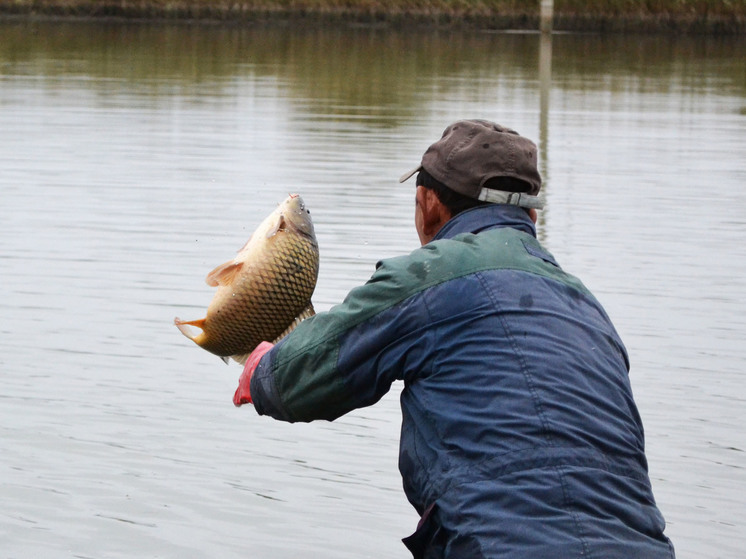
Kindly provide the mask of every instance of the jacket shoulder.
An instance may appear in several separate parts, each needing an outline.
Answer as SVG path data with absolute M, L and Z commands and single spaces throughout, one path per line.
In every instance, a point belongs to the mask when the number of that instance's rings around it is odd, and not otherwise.
M 535 237 L 512 228 L 501 228 L 475 234 L 471 233 L 460 234 L 452 238 L 434 241 L 405 256 L 379 261 L 378 268 L 371 281 L 396 279 L 406 293 L 411 294 L 443 282 L 482 271 L 501 269 L 521 271 L 560 282 L 587 295 L 592 295 L 579 279 L 565 272 L 550 252 L 543 247 Z

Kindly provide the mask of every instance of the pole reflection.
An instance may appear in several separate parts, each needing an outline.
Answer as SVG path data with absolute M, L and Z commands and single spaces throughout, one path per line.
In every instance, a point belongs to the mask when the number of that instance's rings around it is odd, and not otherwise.
M 552 34 L 547 32 L 540 35 L 539 68 L 540 98 L 539 146 L 539 163 L 540 169 L 545 185 L 548 181 L 549 177 L 548 164 L 548 132 L 549 111 L 552 71 Z

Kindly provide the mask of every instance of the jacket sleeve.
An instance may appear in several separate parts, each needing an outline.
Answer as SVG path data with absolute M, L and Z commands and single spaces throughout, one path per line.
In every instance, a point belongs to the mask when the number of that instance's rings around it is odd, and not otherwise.
M 350 292 L 343 303 L 304 321 L 262 358 L 251 380 L 251 396 L 258 413 L 291 422 L 321 419 L 332 420 L 354 409 L 370 405 L 378 401 L 389 389 L 394 380 L 400 379 L 416 338 L 413 334 L 422 325 L 414 324 L 423 313 L 412 312 L 411 306 L 424 286 L 421 277 L 414 273 L 408 256 L 382 261 L 368 282 Z

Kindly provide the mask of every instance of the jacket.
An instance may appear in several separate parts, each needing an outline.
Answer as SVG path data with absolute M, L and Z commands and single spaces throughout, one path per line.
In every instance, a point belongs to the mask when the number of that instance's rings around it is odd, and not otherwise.
M 256 411 L 286 421 L 333 420 L 351 410 L 376 403 L 397 379 L 405 383 L 401 395 L 402 423 L 399 464 L 406 496 L 423 518 L 416 532 L 404 541 L 415 557 L 517 558 L 673 558 L 673 546 L 663 534 L 665 523 L 653 497 L 644 450 L 643 429 L 628 379 L 629 362 L 625 347 L 600 303 L 577 278 L 565 272 L 536 239 L 534 226 L 525 211 L 512 205 L 489 205 L 468 210 L 451 219 L 431 242 L 408 255 L 380 261 L 369 282 L 351 291 L 342 303 L 303 322 L 260 361 L 250 384 Z

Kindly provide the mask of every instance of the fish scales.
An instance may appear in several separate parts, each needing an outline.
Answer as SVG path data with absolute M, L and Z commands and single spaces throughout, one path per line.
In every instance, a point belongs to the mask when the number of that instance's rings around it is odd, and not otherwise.
M 206 277 L 208 282 L 219 286 L 204 318 L 196 321 L 183 321 L 175 318 L 175 323 L 183 333 L 204 349 L 224 358 L 229 356 L 240 362 L 262 341 L 273 341 L 287 333 L 304 318 L 313 314 L 311 296 L 315 288 L 319 266 L 318 247 L 309 213 L 299 196 L 291 194 L 258 228 L 234 260 L 218 267 Z M 202 333 L 194 336 L 186 325 L 193 325 L 202 329 Z
M 316 270 L 314 264 L 314 255 L 312 250 L 297 250 L 305 248 L 303 244 L 282 241 L 281 246 L 275 246 L 275 251 L 283 252 L 288 256 L 268 263 L 267 270 L 263 273 L 262 266 L 258 266 L 260 272 L 250 278 L 237 290 L 228 304 L 216 310 L 216 314 L 225 313 L 224 321 L 213 321 L 214 327 L 204 329 L 210 334 L 214 333 L 215 344 L 206 344 L 201 347 L 219 355 L 233 355 L 250 352 L 262 341 L 274 341 L 301 312 L 308 306 L 310 299 L 308 295 L 315 287 Z

